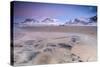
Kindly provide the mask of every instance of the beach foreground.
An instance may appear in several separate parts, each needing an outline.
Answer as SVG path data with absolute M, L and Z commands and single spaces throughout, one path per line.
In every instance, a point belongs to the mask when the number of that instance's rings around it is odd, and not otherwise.
M 14 47 L 14 64 L 17 65 L 30 65 L 45 64 L 49 64 L 66 63 L 70 63 L 81 62 L 85 62 L 96 61 L 97 59 L 97 31 L 96 27 L 83 27 L 78 26 L 76 27 L 64 26 L 60 26 L 56 27 L 52 26 L 54 27 L 41 27 L 25 28 L 21 28 L 17 31 L 14 32 L 14 39 L 13 43 Z

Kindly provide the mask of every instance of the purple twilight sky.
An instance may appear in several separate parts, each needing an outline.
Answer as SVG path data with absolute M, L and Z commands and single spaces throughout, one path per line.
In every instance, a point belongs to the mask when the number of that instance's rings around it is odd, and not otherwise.
M 31 2 L 13 1 L 14 5 L 13 4 L 14 12 L 14 21 L 17 22 L 23 21 L 24 19 L 29 18 L 35 18 L 40 19 L 46 17 L 48 17 L 58 19 L 62 21 L 63 22 L 68 20 L 77 18 L 82 17 L 88 18 L 96 15 L 97 13 L 97 7 L 96 6 L 82 5 L 78 5 L 64 4 L 56 4 L 42 3 Z

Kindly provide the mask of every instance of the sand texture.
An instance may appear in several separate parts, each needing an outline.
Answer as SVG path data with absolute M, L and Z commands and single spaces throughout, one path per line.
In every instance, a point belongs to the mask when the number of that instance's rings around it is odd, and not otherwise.
M 77 26 L 77 27 L 64 26 L 62 27 L 41 27 L 25 28 L 21 28 L 17 29 L 14 33 L 14 38 L 13 42 L 14 48 L 14 65 L 29 65 L 46 64 L 51 64 L 64 63 L 68 63 L 85 62 L 96 61 L 97 59 L 97 33 L 96 27 L 83 27 L 85 26 L 81 27 Z

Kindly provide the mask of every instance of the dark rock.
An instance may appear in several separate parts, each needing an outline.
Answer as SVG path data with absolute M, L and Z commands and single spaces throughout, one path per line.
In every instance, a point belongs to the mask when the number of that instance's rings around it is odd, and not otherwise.
M 74 57 L 73 59 L 72 57 L 72 61 L 75 61 Z
M 39 54 L 41 53 L 39 52 L 34 52 L 33 54 L 32 52 L 28 60 L 32 60 L 34 58 Z
M 23 45 L 22 45 L 16 44 L 18 45 L 14 45 L 14 47 L 23 47 Z
M 79 62 L 84 62 L 81 60 L 79 60 Z
M 35 46 L 34 44 L 34 47 L 38 47 L 39 45 L 40 44 L 36 44 Z
M 72 36 L 71 41 L 75 43 L 76 42 L 80 40 L 79 37 L 80 36 Z
M 48 43 L 47 46 L 56 47 L 56 45 L 52 43 Z
M 76 42 L 76 38 L 72 38 L 72 42 Z
M 72 53 L 71 56 L 76 56 L 76 55 Z
M 37 41 L 40 42 L 44 40 L 42 40 Z
M 49 51 L 52 52 L 52 49 L 51 48 L 48 48 L 44 49 L 44 53 L 45 52 Z
M 27 45 L 33 45 L 34 41 L 35 40 L 28 40 L 25 42 L 23 42 Z
M 71 45 L 63 43 L 59 43 L 58 45 L 62 48 L 67 48 L 71 49 L 73 47 Z

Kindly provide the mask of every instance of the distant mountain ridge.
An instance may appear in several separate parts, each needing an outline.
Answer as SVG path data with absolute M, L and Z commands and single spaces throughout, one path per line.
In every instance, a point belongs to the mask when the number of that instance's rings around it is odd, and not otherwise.
M 70 21 L 65 23 L 65 25 L 68 24 L 75 24 L 88 25 L 93 25 L 97 23 L 97 16 L 92 16 L 94 17 L 86 18 L 76 18 L 72 21 L 71 19 Z
M 25 19 L 25 21 L 21 23 L 28 23 L 26 22 L 30 23 L 30 22 L 34 23 L 38 23 L 39 21 L 35 19 L 33 19 L 27 18 L 29 19 Z
M 54 20 L 50 18 L 47 18 L 41 21 L 42 22 L 47 22 L 45 23 L 52 22 L 56 22 Z
M 23 21 L 23 22 L 18 23 L 16 24 L 20 27 L 35 26 L 44 26 L 48 25 L 46 26 L 51 25 L 58 26 L 63 25 L 67 26 L 65 25 L 94 25 L 95 26 L 97 22 L 97 16 L 92 16 L 94 17 L 86 18 L 76 18 L 72 20 L 70 20 L 64 23 L 60 22 L 58 19 L 50 18 L 45 18 L 41 20 L 42 21 L 32 18 L 28 18 Z

